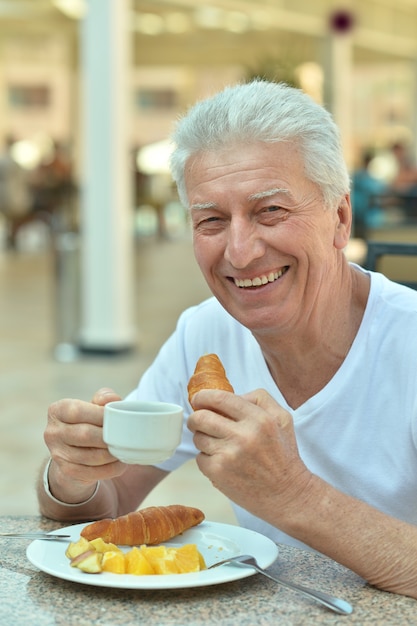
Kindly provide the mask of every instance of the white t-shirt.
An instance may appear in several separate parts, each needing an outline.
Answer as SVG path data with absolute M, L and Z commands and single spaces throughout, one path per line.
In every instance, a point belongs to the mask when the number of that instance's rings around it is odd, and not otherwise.
M 357 335 L 343 364 L 325 387 L 296 410 L 290 409 L 271 376 L 258 344 L 250 332 L 230 316 L 213 297 L 185 311 L 179 319 L 176 330 L 163 347 L 152 365 L 143 376 L 137 388 L 128 397 L 164 400 L 184 406 L 185 421 L 191 410 L 187 397 L 187 383 L 194 370 L 196 362 L 203 353 L 218 353 L 237 395 L 260 387 L 266 389 L 293 417 L 300 455 L 308 468 L 341 491 L 360 499 L 383 511 L 407 522 L 417 525 L 417 293 L 390 281 L 381 274 L 371 273 L 371 289 L 365 313 Z M 303 545 L 258 518 L 232 503 L 239 523 L 268 536 L 276 542 Z M 185 422 L 183 441 L 175 456 L 161 465 L 163 469 L 171 471 L 197 454 Z

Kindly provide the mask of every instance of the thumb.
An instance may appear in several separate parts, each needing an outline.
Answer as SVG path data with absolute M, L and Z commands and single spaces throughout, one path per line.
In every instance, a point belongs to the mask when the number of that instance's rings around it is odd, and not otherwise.
M 270 415 L 277 418 L 281 426 L 284 426 L 288 421 L 292 421 L 290 413 L 285 409 L 264 389 L 257 389 L 243 395 L 244 398 L 253 404 L 261 408 Z
M 115 401 L 123 399 L 117 393 L 110 388 L 102 388 L 95 392 L 92 399 L 92 403 L 101 406 L 103 406 L 112 401 Z

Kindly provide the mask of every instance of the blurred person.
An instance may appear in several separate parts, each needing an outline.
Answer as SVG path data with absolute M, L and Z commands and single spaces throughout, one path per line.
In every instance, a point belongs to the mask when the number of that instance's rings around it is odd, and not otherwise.
M 16 249 L 16 238 L 18 230 L 27 220 L 32 208 L 32 199 L 29 182 L 28 173 L 13 157 L 12 152 L 12 148 L 15 141 L 13 137 L 7 137 L 5 144 L 4 152 L 0 155 L 0 213 L 4 215 L 6 222 L 7 247 L 11 249 Z
M 33 173 L 31 182 L 34 199 L 34 205 L 33 210 L 36 212 L 43 212 L 53 215 L 63 208 L 70 198 L 75 188 L 73 177 L 72 164 L 71 160 L 68 155 L 66 147 L 60 142 L 55 141 L 53 151 L 51 158 L 42 161 Z
M 354 222 L 353 233 L 355 237 L 366 239 L 370 229 L 377 228 L 383 225 L 384 221 L 384 211 L 382 207 L 382 203 L 377 201 L 376 197 L 384 195 L 388 190 L 387 184 L 374 176 L 370 171 L 369 166 L 373 159 L 373 154 L 369 151 L 365 151 L 362 156 L 361 164 L 353 173 L 351 195 Z
M 136 155 L 135 153 L 134 174 L 135 202 L 135 206 L 139 209 L 143 207 L 152 207 L 155 213 L 157 222 L 157 235 L 160 240 L 169 239 L 168 230 L 165 217 L 165 209 L 168 199 L 166 192 L 166 185 L 160 184 L 158 175 L 148 174 L 142 170 L 136 162 Z
M 397 172 L 391 184 L 391 188 L 397 199 L 398 203 L 404 214 L 405 218 L 410 217 L 416 218 L 417 214 L 417 168 L 406 144 L 398 142 L 392 145 L 391 150 L 397 165 Z
M 417 598 L 417 341 L 417 293 L 347 261 L 344 251 L 350 236 L 352 220 L 348 175 L 337 128 L 328 112 L 302 92 L 282 84 L 256 81 L 231 87 L 194 106 L 176 125 L 171 167 L 181 200 L 190 211 L 195 256 L 214 297 L 183 312 L 176 328 L 128 398 L 175 402 L 185 407 L 183 440 L 174 457 L 157 466 L 125 465 L 112 457 L 102 439 L 103 406 L 120 396 L 106 387 L 96 392 L 91 402 L 74 399 L 59 400 L 49 408 L 45 439 L 51 455 L 38 477 L 38 495 L 41 514 L 59 521 L 77 521 L 113 517 L 133 511 L 166 475 L 194 456 L 202 473 L 231 501 L 240 524 L 281 542 L 317 550 L 341 563 L 377 587 Z M 217 352 L 236 391 L 202 390 L 193 396 L 194 411 L 188 403 L 187 383 L 201 354 Z
M 392 189 L 400 193 L 415 193 L 417 196 L 417 168 L 414 163 L 407 146 L 403 143 L 397 142 L 392 145 L 391 150 L 397 165 L 397 172 L 391 184 Z

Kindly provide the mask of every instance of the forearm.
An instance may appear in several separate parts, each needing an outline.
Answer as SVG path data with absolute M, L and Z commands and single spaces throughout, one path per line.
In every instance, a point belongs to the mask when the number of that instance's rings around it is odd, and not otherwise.
M 303 503 L 294 508 L 282 523 L 278 524 L 281 529 L 356 572 L 371 584 L 381 589 L 417 598 L 417 527 L 403 522 L 387 515 L 361 501 L 341 493 L 317 477 L 312 477 L 309 492 Z

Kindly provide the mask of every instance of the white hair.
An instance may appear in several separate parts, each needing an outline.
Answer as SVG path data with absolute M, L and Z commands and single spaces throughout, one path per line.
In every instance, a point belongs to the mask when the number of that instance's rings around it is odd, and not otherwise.
M 171 172 L 177 187 L 180 199 L 184 206 L 188 206 L 184 177 L 186 162 L 194 155 L 218 149 L 232 144 L 261 142 L 268 143 L 291 141 L 299 147 L 304 163 L 306 176 L 321 189 L 325 206 L 331 207 L 349 192 L 350 183 L 347 167 L 343 156 L 339 130 L 328 111 L 299 89 L 280 83 L 256 80 L 252 82 L 227 87 L 217 94 L 194 105 L 178 122 L 172 136 L 174 147 L 170 160 Z

